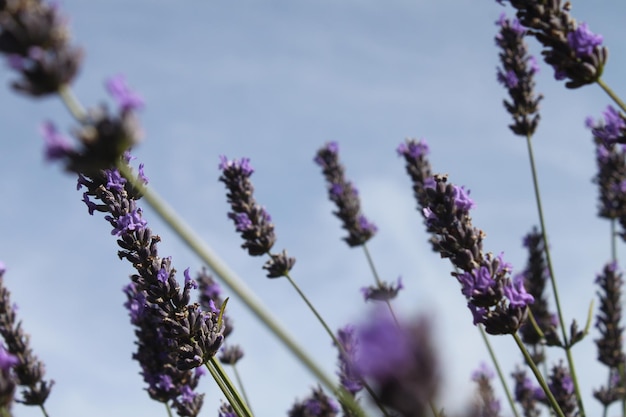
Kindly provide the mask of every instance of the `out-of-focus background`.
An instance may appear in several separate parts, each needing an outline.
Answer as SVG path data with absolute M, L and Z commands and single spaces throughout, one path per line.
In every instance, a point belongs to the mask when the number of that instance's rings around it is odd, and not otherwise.
M 448 173 L 452 182 L 468 186 L 475 201 L 474 224 L 486 232 L 485 249 L 503 255 L 519 271 L 527 259 L 520 242 L 537 220 L 525 140 L 509 132 L 510 118 L 501 104 L 507 93 L 495 80 L 498 52 L 493 41 L 499 14 L 512 11 L 491 1 L 459 0 L 422 1 L 258 1 L 65 0 L 59 4 L 72 26 L 73 38 L 87 53 L 74 91 L 85 106 L 113 105 L 103 89 L 103 80 L 121 72 L 148 104 L 140 116 L 147 136 L 135 153 L 144 164 L 151 183 L 240 276 L 330 374 L 335 372 L 336 354 L 329 339 L 285 280 L 268 280 L 261 268 L 265 260 L 248 257 L 226 214 L 225 190 L 218 180 L 218 155 L 252 158 L 256 199 L 270 211 L 276 226 L 277 250 L 285 249 L 298 260 L 292 275 L 334 328 L 365 320 L 374 305 L 364 304 L 359 289 L 374 282 L 361 249 L 349 249 L 329 201 L 320 169 L 312 161 L 317 149 L 330 140 L 337 141 L 347 174 L 359 189 L 364 213 L 379 226 L 379 234 L 368 244 L 382 277 L 394 281 L 401 275 L 406 288 L 393 303 L 400 316 L 407 320 L 424 313 L 433 319 L 445 379 L 438 404 L 454 415 L 471 399 L 470 373 L 489 358 L 447 261 L 431 252 L 404 167 L 394 149 L 407 137 L 425 138 L 431 146 L 431 161 L 436 172 Z M 164 415 L 164 408 L 147 397 L 137 363 L 131 360 L 135 342 L 121 291 L 133 269 L 117 258 L 117 243 L 102 215 L 89 216 L 73 177 L 62 172 L 61 167 L 44 163 L 38 127 L 45 120 L 53 121 L 66 132 L 75 124 L 57 98 L 35 101 L 15 94 L 7 87 L 15 75 L 4 65 L 0 98 L 3 137 L 0 152 L 0 258 L 9 267 L 4 277 L 35 352 L 47 364 L 47 376 L 57 381 L 47 405 L 52 417 Z M 534 142 L 556 271 L 566 319 L 584 323 L 595 292 L 594 279 L 609 257 L 609 223 L 596 217 L 596 189 L 590 181 L 595 172 L 594 147 L 583 120 L 589 115 L 599 117 L 610 101 L 597 85 L 569 91 L 544 64 L 536 88 L 546 96 L 541 105 L 541 120 Z M 284 416 L 296 398 L 306 397 L 317 382 L 234 297 L 227 306 L 236 326 L 232 337 L 246 352 L 239 366 L 257 416 Z M 616 1 L 573 2 L 572 15 L 603 35 L 610 52 L 603 79 L 623 96 L 626 49 L 624 25 L 626 5 Z M 573 350 L 589 415 L 600 411 L 590 392 L 606 382 L 606 370 L 596 362 L 595 331 Z M 177 270 L 199 270 L 203 265 L 147 207 L 144 214 L 153 230 L 161 236 L 160 255 L 172 257 Z M 511 337 L 491 338 L 507 374 L 523 361 Z M 207 377 L 200 389 L 207 392 L 203 416 L 216 415 L 220 393 Z M 40 411 L 16 405 L 15 416 L 38 416 Z M 563 355 L 554 349 L 550 357 L 557 362 Z

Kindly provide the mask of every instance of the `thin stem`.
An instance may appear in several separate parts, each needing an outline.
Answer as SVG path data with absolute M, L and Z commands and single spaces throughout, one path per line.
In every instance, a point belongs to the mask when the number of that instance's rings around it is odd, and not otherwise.
M 136 178 L 129 166 L 121 162 L 116 166 L 124 176 L 134 187 L 140 191 L 143 197 L 156 213 L 183 241 L 199 258 L 203 260 L 231 291 L 237 295 L 240 299 L 273 334 L 296 356 L 302 364 L 312 372 L 323 385 L 334 392 L 338 390 L 333 381 L 301 347 L 264 306 L 246 285 L 197 235 L 167 203 L 153 190 L 147 187 Z
M 42 404 L 39 405 L 39 406 L 42 412 L 45 417 L 49 417 L 49 416 L 46 409 L 45 410 L 45 406 Z
M 168 416 L 169 417 L 173 417 L 172 411 L 171 408 L 168 403 L 164 403 L 164 405 L 165 405 Z
M 253 415 L 248 406 L 246 402 L 243 398 L 238 392 L 236 388 L 230 379 L 218 360 L 213 356 L 209 362 L 210 366 L 214 367 L 220 377 L 224 382 L 227 387 L 233 394 L 239 406 L 247 415 L 251 416 Z
M 596 82 L 622 110 L 622 111 L 626 112 L 626 105 L 613 91 L 608 85 L 604 83 L 604 82 L 601 78 L 596 81 Z
M 380 287 L 382 283 L 376 269 L 372 258 L 365 242 L 362 246 L 368 262 L 368 263 L 373 275 L 377 285 Z M 385 300 L 391 315 L 397 325 L 399 326 L 399 322 L 392 307 L 389 299 Z
M 247 394 L 242 380 L 235 364 L 232 364 L 233 371 L 235 375 L 235 379 L 236 379 L 242 394 L 243 398 L 248 406 L 248 407 L 251 411 L 251 403 Z
M 64 85 L 59 88 L 58 93 L 63 102 L 68 110 L 77 121 L 81 122 L 85 119 L 86 113 L 79 101 L 76 99 L 70 86 Z
M 617 262 L 617 248 L 616 250 L 617 242 L 616 220 L 613 217 L 610 222 L 611 232 L 611 258 L 613 262 Z
M 338 340 L 334 334 L 330 329 L 328 325 L 306 296 L 295 282 L 288 273 L 285 276 L 302 299 L 307 305 L 328 334 L 332 340 L 334 344 L 339 350 L 343 355 L 347 355 L 343 346 Z M 362 381 L 364 387 L 368 392 L 379 408 L 383 413 L 386 417 L 390 417 L 382 404 L 375 394 L 373 390 L 365 380 Z
M 517 409 L 515 406 L 514 401 L 505 378 L 503 374 L 498 361 L 482 325 L 478 326 L 481 335 L 486 346 L 501 383 L 506 395 L 506 397 L 513 412 L 515 417 L 520 417 Z
M 208 369 L 211 375 L 222 392 L 238 417 L 249 417 L 252 415 L 247 413 L 247 408 L 242 407 L 240 400 L 229 387 L 219 371 L 214 365 L 213 358 L 212 360 L 205 363 L 206 368 Z
M 512 334 L 515 341 L 523 355 L 525 359 L 527 364 L 531 369 L 535 377 L 542 388 L 550 405 L 555 413 L 558 417 L 565 417 L 564 413 L 556 400 L 540 372 L 536 366 L 529 353 L 525 347 L 517 333 Z
M 574 384 L 580 417 L 585 417 L 584 407 L 578 381 L 576 375 L 574 363 L 571 352 L 571 347 L 568 341 L 558 290 L 552 262 L 551 255 L 546 228 L 545 223 L 544 216 L 539 188 L 537 171 L 534 159 L 531 136 L 527 135 L 526 140 L 534 188 L 535 196 L 545 250 L 546 260 L 549 272 L 550 280 L 558 316 L 563 339 L 564 349 L 566 353 L 570 374 Z

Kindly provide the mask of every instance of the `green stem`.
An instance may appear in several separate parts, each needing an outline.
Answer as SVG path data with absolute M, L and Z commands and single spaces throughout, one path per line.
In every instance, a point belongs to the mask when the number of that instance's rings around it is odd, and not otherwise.
M 561 408 L 557 402 L 548 386 L 540 372 L 536 366 L 529 353 L 525 347 L 519 336 L 516 333 L 512 335 L 515 341 L 523 355 L 525 359 L 527 364 L 531 369 L 536 379 L 540 385 L 546 395 L 546 397 L 552 409 L 558 417 L 565 417 L 563 412 Z
M 246 402 L 243 398 L 238 392 L 235 386 L 231 381 L 224 369 L 221 365 L 219 361 L 213 356 L 209 361 L 209 365 L 214 368 L 219 376 L 224 382 L 227 388 L 233 395 L 239 407 L 248 417 L 253 415 L 248 406 Z
M 169 417 L 173 417 L 172 411 L 171 408 L 168 403 L 164 403 L 168 416 Z
M 615 219 L 611 219 L 610 223 L 611 231 L 611 257 L 613 262 L 617 262 L 617 238 L 616 223 Z
M 60 87 L 58 93 L 63 102 L 68 110 L 77 121 L 82 122 L 86 117 L 86 113 L 79 101 L 76 99 L 70 86 L 65 85 Z
M 506 395 L 507 399 L 515 417 L 520 417 L 517 409 L 515 406 L 514 401 L 505 378 L 502 372 L 501 368 L 490 343 L 482 325 L 478 326 L 481 335 L 486 346 L 501 383 Z
M 614 93 L 612 89 L 606 84 L 604 82 L 602 79 L 598 79 L 596 82 L 609 96 L 621 109 L 622 111 L 626 112 L 626 104 L 620 99 L 618 95 Z
M 287 272 L 285 276 L 296 291 L 312 312 L 328 334 L 341 353 L 347 357 L 347 355 L 343 346 L 338 340 L 334 334 L 330 329 L 329 326 L 299 287 Z M 364 387 L 368 392 L 379 408 L 386 417 L 390 417 L 382 404 L 375 394 L 373 390 L 365 380 L 362 381 Z
M 568 341 L 558 290 L 551 257 L 551 253 L 545 223 L 541 197 L 539 189 L 538 178 L 533 152 L 531 136 L 529 134 L 526 139 L 533 183 L 534 187 L 535 196 L 540 224 L 545 250 L 546 260 L 549 272 L 550 280 L 558 316 L 563 339 L 564 349 L 566 353 L 570 374 L 574 384 L 580 417 L 585 417 L 585 411 L 573 360 L 571 352 L 571 347 Z
M 368 262 L 368 263 L 373 275 L 377 285 L 380 287 L 382 283 L 376 269 L 372 258 L 365 242 L 362 246 Z M 391 315 L 397 325 L 399 326 L 399 322 L 391 305 L 390 300 L 385 300 Z
M 248 407 L 251 411 L 251 403 L 247 394 L 243 383 L 236 366 L 234 363 L 232 366 L 234 374 L 241 391 L 243 398 L 248 406 Z
M 240 397 L 234 388 L 230 386 L 224 376 L 223 372 L 220 372 L 220 368 L 216 368 L 214 357 L 212 357 L 210 361 L 205 364 L 211 375 L 238 417 L 250 417 L 252 416 L 248 409 L 243 405 Z

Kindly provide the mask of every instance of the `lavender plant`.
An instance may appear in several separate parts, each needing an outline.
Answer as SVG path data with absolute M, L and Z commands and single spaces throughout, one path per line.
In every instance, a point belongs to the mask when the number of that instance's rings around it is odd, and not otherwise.
M 250 159 L 231 160 L 220 156 L 221 181 L 227 188 L 228 213 L 250 256 L 268 256 L 264 268 L 268 278 L 286 277 L 325 329 L 338 353 L 338 378 L 331 377 L 293 339 L 247 287 L 149 187 L 142 163 L 134 173 L 131 152 L 144 136 L 136 114 L 145 102 L 117 75 L 104 84 L 117 106 L 112 111 L 105 105 L 85 110 L 74 96 L 70 87 L 81 67 L 83 52 L 71 44 L 66 20 L 60 17 L 58 6 L 35 0 L 0 0 L 0 49 L 19 78 L 12 85 L 17 92 L 33 99 L 59 95 L 77 122 L 70 140 L 49 120 L 40 127 L 45 143 L 45 158 L 77 177 L 89 215 L 102 212 L 117 240 L 119 260 L 129 261 L 134 271 L 123 291 L 136 338 L 135 358 L 150 398 L 165 405 L 167 415 L 196 416 L 201 414 L 205 395 L 198 390 L 205 366 L 228 401 L 212 408 L 221 416 L 253 416 L 249 398 L 235 387 L 220 364 L 232 365 L 242 392 L 244 383 L 233 366 L 244 356 L 240 346 L 223 344 L 233 330 L 231 316 L 215 280 L 221 280 L 317 378 L 310 396 L 285 409 L 288 416 L 356 416 L 375 415 L 416 417 L 445 415 L 437 404 L 442 400 L 441 370 L 431 321 L 423 316 L 411 321 L 398 317 L 390 302 L 406 284 L 399 278 L 395 285 L 381 280 L 366 244 L 380 231 L 363 213 L 357 189 L 347 178 L 334 141 L 318 150 L 315 162 L 322 168 L 329 197 L 347 235 L 342 239 L 351 247 L 362 247 L 376 283 L 361 290 L 366 300 L 386 302 L 389 312 L 377 309 L 358 325 L 342 327 L 336 334 L 290 276 L 296 259 L 273 249 L 276 239 L 272 217 L 255 199 Z M 601 78 L 608 60 L 603 38 L 572 17 L 569 2 L 500 0 L 516 9 L 517 21 L 500 16 L 496 38 L 501 65 L 496 76 L 511 97 L 503 105 L 514 120 L 509 127 L 515 134 L 526 138 L 540 226 L 523 240 L 529 253 L 526 268 L 517 274 L 504 257 L 482 249 L 486 232 L 474 226 L 470 213 L 476 204 L 468 190 L 449 181 L 450 176 L 434 172 L 428 159 L 429 148 L 424 141 L 409 139 L 396 150 L 404 160 L 419 212 L 434 251 L 451 262 L 454 276 L 476 326 L 491 336 L 512 335 L 528 368 L 518 367 L 512 375 L 515 397 L 525 417 L 538 417 L 542 406 L 558 417 L 586 415 L 571 348 L 587 336 L 589 324 L 581 331 L 575 321 L 566 326 L 557 287 L 531 140 L 538 128 L 540 95 L 534 93 L 538 64 L 529 54 L 524 38 L 533 37 L 539 42 L 545 62 L 553 68 L 555 77 L 571 89 L 597 83 L 625 113 L 626 107 Z M 598 173 L 593 180 L 599 185 L 599 216 L 611 219 L 611 261 L 597 279 L 600 308 L 596 319 L 598 360 L 608 368 L 608 383 L 593 393 L 607 413 L 608 406 L 620 399 L 626 411 L 620 298 L 622 282 L 617 263 L 616 221 L 626 230 L 624 207 L 624 151 L 617 145 L 625 143 L 626 120 L 620 111 L 608 106 L 602 122 L 587 121 L 595 142 Z M 43 365 L 33 354 L 3 285 L 4 268 L 0 267 L 0 334 L 4 341 L 0 348 L 0 416 L 11 415 L 13 401 L 39 406 L 45 416 L 52 383 L 44 380 Z M 193 280 L 189 268 L 184 271 L 184 282 L 178 282 L 172 258 L 159 253 L 161 238 L 150 229 L 142 205 L 145 201 L 213 271 L 212 277 L 205 268 Z M 493 374 L 484 367 L 471 377 L 478 385 L 478 403 L 469 406 L 466 414 L 492 416 L 504 415 L 491 383 Z M 550 347 L 562 349 L 566 358 L 547 368 Z M 545 289 L 549 280 L 557 313 L 551 315 Z M 15 397 L 16 385 L 25 387 L 19 399 Z M 489 352 L 502 379 L 495 354 Z M 198 302 L 191 299 L 199 285 Z M 509 398 L 513 415 L 519 411 Z M 529 369 L 537 383 L 526 376 Z M 364 388 L 368 397 L 358 397 Z

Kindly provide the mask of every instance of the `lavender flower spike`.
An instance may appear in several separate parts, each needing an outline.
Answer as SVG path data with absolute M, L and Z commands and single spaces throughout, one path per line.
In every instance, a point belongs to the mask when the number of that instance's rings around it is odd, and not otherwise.
M 622 275 L 619 271 L 615 262 L 607 264 L 604 268 L 603 272 L 597 277 L 596 282 L 600 287 L 598 294 L 600 301 L 600 305 L 596 323 L 596 328 L 600 331 L 601 337 L 595 340 L 598 350 L 598 360 L 611 369 L 616 369 L 623 364 L 626 358 L 622 347 L 623 329 L 621 322 L 621 295 L 623 283 Z
M 436 187 L 426 189 L 428 206 L 424 210 L 428 231 L 436 236 L 433 245 L 442 257 L 451 259 L 452 264 L 461 271 L 453 273 L 461 285 L 461 290 L 468 302 L 468 307 L 474 316 L 474 324 L 484 323 L 486 332 L 493 334 L 507 334 L 514 333 L 518 330 L 526 316 L 526 306 L 533 302 L 533 297 L 525 291 L 522 280 L 511 280 L 511 266 L 502 259 L 502 255 L 495 257 L 490 253 L 484 254 L 482 248 L 483 231 L 473 227 L 469 211 L 474 203 L 463 188 L 447 183 L 447 176 L 434 176 Z
M 407 325 L 401 323 L 399 327 L 392 318 L 379 309 L 376 314 L 361 326 L 357 327 L 356 335 L 359 342 L 359 348 L 355 362 L 358 373 L 367 380 L 371 380 L 371 386 L 382 404 L 396 411 L 401 415 L 407 417 L 422 417 L 428 414 L 428 404 L 437 394 L 439 383 L 439 372 L 436 355 L 432 339 L 430 323 L 423 317 Z
M 327 182 L 328 194 L 329 199 L 337 205 L 337 211 L 333 212 L 343 223 L 342 227 L 348 232 L 348 235 L 342 239 L 351 247 L 360 246 L 364 244 L 376 234 L 377 227 L 372 223 L 361 213 L 360 202 L 357 190 L 352 183 L 346 180 L 343 165 L 340 163 L 338 153 L 338 144 L 335 142 L 329 142 L 325 146 L 318 150 L 317 154 L 314 160 L 318 165 L 322 167 L 324 176 Z
M 576 88 L 596 82 L 602 74 L 608 55 L 607 48 L 602 45 L 602 36 L 593 34 L 585 23 L 578 24 L 570 15 L 568 7 L 562 6 L 560 1 L 546 2 L 519 0 L 507 0 L 517 11 L 516 15 L 522 26 L 526 28 L 529 35 L 534 36 L 543 46 L 542 54 L 546 63 L 552 66 L 555 71 L 555 78 L 559 80 L 567 79 L 566 88 Z
M 499 400 L 496 399 L 491 381 L 494 377 L 493 371 L 486 366 L 486 364 L 482 363 L 480 368 L 472 373 L 472 381 L 476 382 L 478 386 L 478 394 L 472 415 L 486 417 L 499 417 L 501 407 Z
M 54 382 L 44 380 L 45 366 L 33 353 L 29 345 L 29 336 L 24 333 L 21 322 L 17 322 L 15 308 L 10 299 L 10 293 L 4 285 L 4 277 L 5 267 L 0 269 L 0 333 L 4 339 L 6 346 L 6 351 L 16 359 L 4 355 L 5 361 L 15 362 L 13 367 L 17 384 L 24 387 L 21 392 L 22 398 L 17 401 L 27 405 L 43 406 L 49 395 Z
M 250 177 L 254 171 L 251 166 L 248 158 L 243 158 L 239 160 L 229 160 L 224 156 L 220 156 L 219 168 L 222 172 L 219 180 L 224 183 L 228 191 L 227 199 L 232 211 L 228 213 L 228 217 L 234 222 L 236 230 L 240 233 L 244 241 L 242 248 L 246 249 L 251 256 L 259 256 L 267 254 L 271 257 L 263 267 L 268 271 L 267 278 L 275 278 L 287 275 L 295 263 L 295 258 L 288 257 L 286 251 L 276 254 L 270 252 L 276 239 L 274 232 L 274 226 L 271 222 L 271 217 L 262 206 L 257 203 L 253 195 L 254 189 Z
M 535 84 L 533 76 L 539 70 L 534 57 L 528 54 L 528 49 L 524 39 L 526 32 L 517 20 L 507 20 L 503 12 L 496 24 L 501 28 L 495 39 L 500 51 L 499 56 L 502 67 L 498 69 L 498 79 L 507 89 L 512 101 L 504 101 L 504 105 L 515 121 L 509 127 L 517 135 L 528 137 L 533 135 L 539 120 L 538 105 L 543 96 L 535 96 L 534 89 Z
M 607 109 L 603 113 L 604 121 L 599 121 L 595 123 L 591 117 L 587 118 L 586 122 L 586 126 L 591 129 L 593 135 L 597 143 L 602 143 L 604 146 L 609 147 L 617 143 L 626 144 L 626 120 L 622 114 L 612 106 L 607 106 Z
M 16 91 L 35 97 L 39 97 L 57 93 L 63 86 L 71 83 L 77 74 L 82 60 L 82 53 L 80 49 L 69 44 L 70 36 L 66 21 L 59 15 L 57 5 L 43 1 L 31 1 L 11 2 L 3 1 L 0 5 L 0 52 L 7 57 L 10 67 L 21 74 L 21 78 L 11 84 Z
M 349 325 L 337 331 L 337 339 L 341 346 L 339 354 L 339 370 L 338 374 L 340 378 L 341 385 L 350 393 L 354 396 L 363 389 L 363 381 L 355 366 L 355 361 L 358 350 L 358 340 L 355 333 L 355 327 Z

